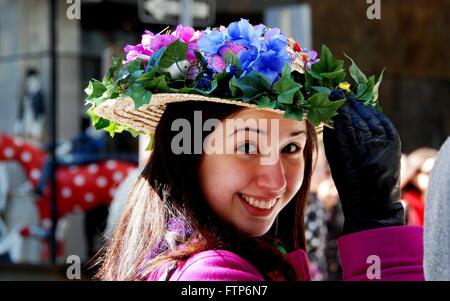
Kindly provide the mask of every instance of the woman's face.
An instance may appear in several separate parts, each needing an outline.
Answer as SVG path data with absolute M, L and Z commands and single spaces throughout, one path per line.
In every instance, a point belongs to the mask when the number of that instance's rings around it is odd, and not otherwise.
M 306 132 L 306 121 L 285 120 L 281 114 L 253 109 L 245 109 L 234 115 L 227 120 L 235 123 L 234 130 L 229 130 L 229 122 L 222 121 L 205 140 L 204 145 L 220 145 L 225 152 L 204 154 L 200 166 L 199 173 L 201 189 L 210 208 L 222 219 L 247 235 L 256 237 L 263 235 L 269 230 L 278 214 L 299 190 L 303 181 L 304 165 L 303 151 L 307 139 Z M 238 118 L 245 124 L 239 124 Z

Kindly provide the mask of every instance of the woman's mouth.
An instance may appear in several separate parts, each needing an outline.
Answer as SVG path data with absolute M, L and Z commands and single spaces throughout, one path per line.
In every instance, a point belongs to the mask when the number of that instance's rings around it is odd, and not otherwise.
M 237 193 L 239 197 L 243 202 L 245 206 L 250 212 L 251 214 L 259 216 L 264 216 L 269 215 L 277 202 L 279 198 L 269 199 L 260 199 L 246 195 L 241 193 Z

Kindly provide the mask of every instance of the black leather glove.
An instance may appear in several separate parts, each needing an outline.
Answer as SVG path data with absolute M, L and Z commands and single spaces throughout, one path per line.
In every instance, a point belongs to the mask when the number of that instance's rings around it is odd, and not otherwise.
M 326 156 L 330 165 L 332 176 L 338 191 L 341 201 L 345 219 L 344 226 L 344 234 L 347 234 L 368 229 L 389 226 L 404 225 L 404 209 L 399 200 L 399 186 L 400 160 L 401 155 L 399 135 L 393 124 L 386 117 L 371 106 L 366 106 L 349 94 L 346 102 L 338 111 L 338 115 L 334 117 L 334 129 L 324 128 L 324 143 Z M 333 91 L 330 95 L 330 100 L 342 99 L 346 97 L 342 90 L 338 89 Z

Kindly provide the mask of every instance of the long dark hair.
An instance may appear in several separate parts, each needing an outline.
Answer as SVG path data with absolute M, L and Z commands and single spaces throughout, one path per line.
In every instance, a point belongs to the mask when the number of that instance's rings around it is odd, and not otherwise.
M 170 261 L 187 259 L 191 255 L 206 250 L 223 249 L 236 253 L 254 265 L 266 279 L 270 279 L 269 273 L 275 270 L 288 280 L 298 279 L 297 275 L 286 259 L 284 254 L 274 245 L 282 242 L 287 250 L 305 248 L 304 225 L 304 212 L 312 171 L 313 154 L 316 150 L 316 137 L 314 127 L 307 123 L 307 140 L 304 151 L 305 165 L 303 183 L 294 198 L 279 215 L 274 225 L 266 235 L 256 238 L 248 237 L 224 222 L 208 207 L 201 191 L 198 172 L 202 154 L 175 154 L 171 148 L 171 141 L 177 133 L 171 130 L 172 121 L 184 117 L 192 126 L 194 122 L 194 111 L 201 111 L 203 120 L 214 118 L 221 121 L 239 112 L 244 107 L 218 103 L 193 101 L 168 105 L 159 123 L 154 136 L 154 150 L 147 164 L 130 193 L 128 203 L 112 238 L 107 245 L 97 277 L 106 280 L 144 280 L 152 270 Z M 211 133 L 202 131 L 202 142 Z M 184 248 L 177 248 L 181 243 Z M 191 135 L 194 137 L 194 127 Z

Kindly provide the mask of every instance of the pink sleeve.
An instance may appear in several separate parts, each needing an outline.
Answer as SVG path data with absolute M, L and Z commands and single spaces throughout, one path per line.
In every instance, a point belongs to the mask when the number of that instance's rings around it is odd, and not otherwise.
M 242 258 L 234 253 L 222 250 L 212 250 L 210 251 L 205 251 L 194 255 L 177 268 L 170 279 L 172 281 L 264 281 L 264 279 L 261 275 L 252 265 Z
M 344 280 L 369 280 L 394 281 L 424 281 L 423 262 L 423 231 L 422 227 L 402 226 L 379 228 L 358 232 L 343 236 L 338 241 L 338 245 L 343 271 L 343 276 Z M 381 267 L 377 272 L 377 266 Z

